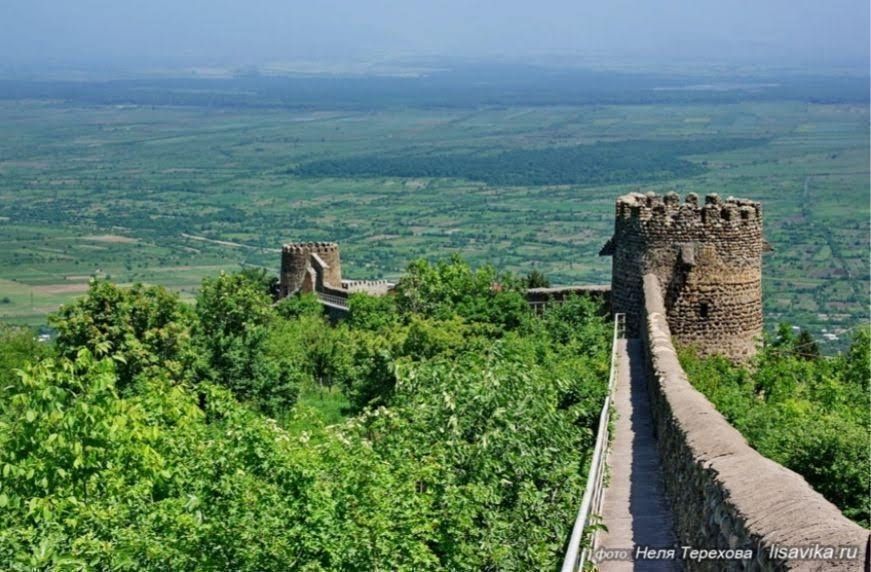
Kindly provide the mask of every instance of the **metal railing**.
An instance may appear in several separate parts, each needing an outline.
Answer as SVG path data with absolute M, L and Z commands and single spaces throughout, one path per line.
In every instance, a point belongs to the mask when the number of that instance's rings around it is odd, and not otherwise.
M 323 292 L 317 291 L 315 293 L 322 303 L 328 304 L 336 307 L 344 309 L 348 309 L 349 307 L 347 298 L 341 296 L 329 294 Z
M 587 546 L 582 546 L 586 529 L 590 524 L 592 515 L 600 514 L 607 453 L 610 439 L 609 431 L 610 411 L 616 376 L 617 358 L 617 341 L 625 335 L 625 314 L 614 314 L 614 320 L 611 359 L 608 390 L 600 415 L 597 436 L 586 485 L 579 510 L 573 528 L 561 570 L 563 572 L 574 572 L 581 570 L 595 548 L 597 530 L 592 530 Z

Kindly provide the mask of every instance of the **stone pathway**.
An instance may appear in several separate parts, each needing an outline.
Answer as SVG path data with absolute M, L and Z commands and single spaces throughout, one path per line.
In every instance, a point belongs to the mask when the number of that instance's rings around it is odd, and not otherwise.
M 671 513 L 663 488 L 660 461 L 653 430 L 653 423 L 650 412 L 642 343 L 639 339 L 618 340 L 618 359 L 614 406 L 616 413 L 612 443 L 608 458 L 610 480 L 603 496 L 602 507 L 603 522 L 609 531 L 600 533 L 597 547 L 607 549 L 630 549 L 634 551 L 636 546 L 670 549 L 676 546 Z M 599 562 L 599 570 L 606 572 L 640 570 L 681 570 L 679 561 L 663 560 L 613 561 Z

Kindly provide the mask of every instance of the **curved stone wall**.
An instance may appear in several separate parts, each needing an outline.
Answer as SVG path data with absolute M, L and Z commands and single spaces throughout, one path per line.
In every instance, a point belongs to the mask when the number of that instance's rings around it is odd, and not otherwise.
M 645 326 L 642 330 L 649 367 L 648 378 L 652 413 L 664 470 L 665 486 L 674 511 L 676 531 L 681 544 L 699 548 L 752 549 L 755 556 L 752 561 L 715 560 L 683 563 L 689 570 L 862 570 L 866 564 L 868 531 L 843 516 L 838 509 L 810 487 L 801 476 L 766 458 L 750 447 L 742 435 L 734 429 L 704 396 L 692 387 L 678 360 L 671 338 L 663 295 L 658 277 L 651 273 L 643 276 L 644 316 Z M 807 547 L 814 546 L 858 546 L 858 557 L 851 560 L 803 560 L 786 558 L 771 552 L 777 547 Z
M 286 244 L 282 249 L 280 280 L 280 289 L 282 297 L 301 291 L 306 283 L 306 277 L 308 270 L 311 265 L 313 256 L 319 257 L 324 263 L 322 280 L 326 283 L 338 287 L 342 284 L 339 246 L 332 242 L 306 242 Z
M 688 195 L 684 204 L 674 192 L 664 195 L 632 193 L 617 198 L 614 235 L 601 253 L 613 256 L 612 301 L 614 311 L 627 314 L 627 331 L 632 336 L 638 335 L 642 326 L 642 275 L 654 272 L 661 280 L 671 332 L 679 342 L 695 345 L 702 354 L 718 353 L 739 361 L 753 356 L 763 327 L 761 278 L 762 274 L 761 255 L 767 247 L 762 235 L 762 211 L 759 202 L 733 198 L 722 200 L 715 194 L 708 195 L 701 206 L 695 194 Z

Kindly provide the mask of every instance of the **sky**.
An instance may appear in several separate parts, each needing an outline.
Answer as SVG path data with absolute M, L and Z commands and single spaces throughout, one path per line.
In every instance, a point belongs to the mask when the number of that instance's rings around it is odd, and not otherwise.
M 302 0 L 0 0 L 0 63 L 18 65 L 104 63 L 123 66 L 160 65 L 252 65 L 288 61 L 329 61 L 404 58 L 426 56 L 521 58 L 549 54 L 575 55 L 589 59 L 667 63 L 692 61 L 820 67 L 831 66 L 869 66 L 869 0 Z

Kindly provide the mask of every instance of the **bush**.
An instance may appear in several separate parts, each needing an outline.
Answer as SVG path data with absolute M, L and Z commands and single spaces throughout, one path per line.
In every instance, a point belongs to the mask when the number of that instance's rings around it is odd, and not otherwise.
M 494 283 L 492 269 L 473 270 L 457 259 L 420 268 L 398 299 L 352 296 L 349 320 L 331 326 L 315 300 L 301 298 L 273 306 L 260 275 L 228 274 L 205 280 L 193 312 L 165 292 L 98 285 L 87 298 L 58 314 L 61 357 L 24 365 L 28 345 L 14 333 L 0 346 L 0 374 L 7 382 L 0 417 L 0 559 L 9 569 L 240 570 L 532 570 L 557 566 L 581 496 L 607 380 L 610 331 L 594 305 L 571 300 L 576 309 L 548 312 L 541 320 L 532 316 L 509 277 Z M 312 409 L 294 402 L 301 385 L 341 386 L 356 414 L 340 424 L 305 423 Z M 163 363 L 186 363 L 164 334 L 180 326 L 199 362 L 181 368 Z M 25 367 L 22 375 L 8 375 L 14 367 Z M 283 427 L 262 412 L 287 422 Z
M 525 278 L 525 286 L 528 288 L 546 288 L 550 287 L 550 282 L 544 274 L 538 270 L 532 270 Z
M 372 407 L 388 403 L 396 383 L 395 367 L 401 353 L 399 349 L 404 334 L 385 332 L 380 334 L 363 330 L 354 332 L 354 336 L 344 335 L 337 347 L 339 354 L 346 358 L 336 372 L 337 381 L 350 402 L 352 412 L 359 412 L 368 406 Z
M 718 357 L 701 359 L 688 350 L 681 350 L 680 357 L 691 381 L 748 440 L 761 453 L 804 476 L 815 489 L 841 509 L 845 515 L 866 527 L 871 519 L 871 500 L 867 494 L 871 484 L 871 475 L 867 470 L 871 463 L 871 413 L 867 405 L 870 372 L 868 358 L 869 337 L 866 329 L 858 332 L 849 351 L 833 359 L 815 357 L 811 350 L 817 345 L 805 335 L 794 336 L 789 326 L 782 326 L 757 358 L 751 369 L 744 369 Z
M 171 293 L 162 287 L 137 284 L 129 288 L 122 288 L 107 281 L 95 279 L 91 281 L 87 295 L 73 303 L 62 308 L 49 319 L 57 331 L 56 345 L 59 355 L 72 360 L 84 347 L 96 355 L 113 357 L 118 363 L 119 389 L 124 390 L 131 387 L 137 377 L 145 373 L 150 375 L 161 372 L 178 381 L 193 378 L 198 358 L 191 342 L 191 330 L 193 319 L 190 309 L 181 302 L 176 294 Z
M 298 397 L 300 373 L 281 354 L 267 351 L 270 327 L 276 318 L 272 303 L 261 282 L 241 273 L 222 274 L 215 278 L 204 280 L 197 298 L 195 340 L 206 361 L 210 378 L 230 390 L 241 400 L 248 400 L 268 413 L 273 414 L 292 405 Z
M 115 361 L 97 360 L 85 349 L 72 361 L 45 361 L 29 367 L 9 390 L 9 408 L 0 419 L 0 466 L 4 475 L 0 492 L 0 561 L 10 570 L 53 569 L 196 570 L 285 571 L 290 566 L 299 570 L 432 569 L 437 564 L 431 546 L 434 525 L 423 520 L 431 500 L 415 491 L 424 469 L 408 461 L 389 466 L 359 437 L 353 435 L 312 444 L 292 437 L 275 424 L 238 405 L 228 391 L 205 383 L 200 386 L 206 405 L 203 411 L 192 391 L 157 380 L 144 383 L 137 395 L 124 397 L 117 391 Z
M 275 306 L 277 314 L 282 318 L 290 320 L 305 317 L 316 317 L 324 315 L 324 308 L 317 298 L 314 294 L 303 294 L 289 296 L 283 299 Z
M 402 315 L 416 314 L 424 317 L 443 320 L 458 316 L 468 321 L 489 323 L 499 327 L 499 331 L 515 329 L 526 323 L 530 313 L 525 299 L 521 293 L 522 285 L 510 275 L 499 275 L 491 265 L 473 269 L 456 254 L 451 259 L 439 261 L 434 264 L 422 259 L 411 263 L 396 287 L 396 307 Z
M 600 404 L 608 378 L 594 370 L 572 369 L 570 378 L 554 375 L 547 367 L 528 362 L 516 346 L 499 342 L 488 351 L 481 353 L 466 352 L 455 358 L 440 357 L 418 363 L 397 363 L 396 383 L 388 408 L 375 410 L 362 417 L 356 431 L 367 437 L 376 453 L 392 466 L 409 461 L 423 469 L 415 486 L 429 500 L 431 509 L 419 517 L 420 524 L 433 523 L 435 537 L 432 544 L 442 570 L 538 570 L 554 568 L 559 561 L 585 485 L 581 468 L 588 462 L 595 434 L 578 406 L 565 407 L 565 394 L 580 385 L 596 387 Z
M 349 298 L 349 310 L 346 322 L 353 328 L 374 331 L 382 330 L 397 325 L 399 319 L 394 296 L 373 296 L 362 293 L 354 293 Z
M 0 324 L 0 402 L 4 403 L 8 401 L 3 397 L 5 389 L 16 379 L 16 371 L 25 366 L 28 361 L 36 361 L 51 354 L 52 350 L 51 346 L 37 341 L 34 336 L 34 332 L 27 328 L 12 327 Z M 4 406 L 0 404 L 0 410 Z

